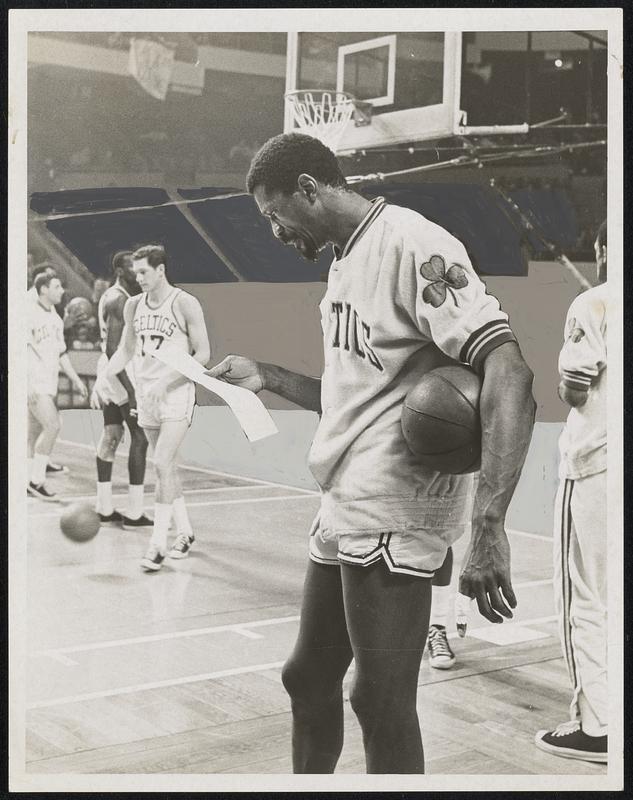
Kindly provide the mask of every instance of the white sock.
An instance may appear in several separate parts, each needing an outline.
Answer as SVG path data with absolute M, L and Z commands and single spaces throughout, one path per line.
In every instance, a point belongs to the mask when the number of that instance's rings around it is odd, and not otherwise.
M 97 513 L 107 516 L 113 513 L 112 490 L 112 484 L 110 480 L 109 482 L 97 482 L 97 496 L 96 509 Z
M 172 514 L 172 504 L 160 503 L 155 503 L 154 510 L 154 521 L 153 530 L 151 538 L 151 544 L 155 545 L 162 554 L 165 554 L 167 547 L 167 536 Z
M 144 508 L 144 484 L 139 485 L 129 485 L 127 503 L 127 518 L 135 520 L 139 519 L 143 512 Z
M 37 486 L 43 484 L 46 476 L 46 467 L 48 463 L 48 454 L 35 453 L 32 464 L 30 481 Z
M 186 534 L 191 537 L 193 533 L 186 507 L 184 496 L 181 495 L 173 501 L 173 512 L 178 534 Z
M 27 457 L 27 474 L 29 482 L 31 480 L 33 465 L 33 457 L 29 457 L 28 459 Z
M 450 585 L 444 586 L 438 586 L 432 585 L 432 602 L 430 618 L 430 625 L 440 625 L 446 627 L 448 618 L 450 595 L 451 589 Z

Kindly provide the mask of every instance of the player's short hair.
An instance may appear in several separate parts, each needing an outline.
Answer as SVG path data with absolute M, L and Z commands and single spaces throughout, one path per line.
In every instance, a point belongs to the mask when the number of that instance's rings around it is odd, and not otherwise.
M 34 286 L 38 295 L 40 294 L 43 287 L 48 287 L 53 279 L 58 278 L 57 274 L 52 268 L 48 268 L 44 271 L 37 275 L 34 282 Z
M 115 276 L 118 269 L 124 269 L 124 261 L 126 257 L 132 257 L 133 255 L 132 251 L 119 251 L 113 256 L 112 261 L 112 272 Z
M 143 246 L 135 250 L 132 255 L 134 261 L 146 259 L 149 265 L 154 268 L 158 267 L 162 263 L 167 271 L 167 258 L 165 248 L 161 245 L 155 245 L 151 244 L 149 245 Z
M 346 189 L 347 184 L 334 153 L 318 139 L 301 133 L 287 133 L 275 136 L 268 140 L 254 156 L 246 180 L 247 191 L 252 194 L 257 186 L 263 186 L 268 192 L 280 191 L 287 195 L 296 192 L 298 176 L 305 172 L 327 186 Z
M 596 238 L 599 247 L 607 247 L 607 220 L 605 219 L 601 224 L 598 230 Z
M 41 274 L 49 270 L 53 270 L 52 264 L 48 262 L 44 262 L 37 265 L 32 269 L 31 274 L 32 281 L 34 282 L 36 277 Z

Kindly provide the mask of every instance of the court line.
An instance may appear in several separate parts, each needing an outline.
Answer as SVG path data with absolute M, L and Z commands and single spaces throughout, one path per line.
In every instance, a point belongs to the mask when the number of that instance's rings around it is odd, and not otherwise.
M 207 468 L 185 464 L 179 464 L 178 467 L 185 470 L 211 475 L 216 475 L 249 481 L 255 484 L 259 484 L 294 490 L 315 495 L 321 494 L 318 490 L 311 490 L 282 483 L 273 481 L 245 476 L 218 470 L 212 470 Z M 77 447 L 87 450 L 94 454 L 95 452 L 95 447 L 91 445 L 58 438 L 59 443 Z M 116 452 L 115 457 L 123 458 L 127 456 L 127 452 Z M 148 461 L 154 463 L 153 458 L 148 457 Z
M 268 486 L 256 484 L 248 485 L 240 486 L 232 486 L 194 489 L 184 489 L 183 492 L 185 498 L 191 495 L 208 493 L 235 492 L 246 490 L 264 490 L 274 488 Z M 84 495 L 73 495 L 63 494 L 64 500 L 69 499 L 76 501 L 88 501 L 96 498 L 96 491 L 95 493 Z M 112 494 L 113 501 L 124 500 L 128 498 L 128 493 Z M 147 492 L 147 494 L 152 494 L 152 492 Z M 300 494 L 304 493 L 297 490 Z M 35 500 L 38 498 L 30 498 Z
M 237 623 L 218 626 L 191 629 L 160 634 L 148 635 L 123 639 L 103 641 L 52 649 L 44 651 L 39 651 L 34 655 L 44 655 L 74 653 L 150 642 L 161 641 L 226 632 L 232 632 L 244 634 L 244 630 L 299 621 L 298 615 Z
M 268 497 L 242 498 L 191 502 L 187 502 L 187 508 L 198 507 L 216 506 L 233 504 L 256 503 L 262 503 L 286 500 L 297 500 L 314 499 L 313 495 L 296 493 L 291 495 L 283 495 Z M 56 504 L 60 506 L 57 511 L 49 511 L 41 513 L 28 513 L 29 518 L 37 518 L 54 517 L 59 516 L 63 509 L 67 508 L 68 503 L 60 501 Z M 152 510 L 154 506 L 148 504 L 147 509 Z
M 188 676 L 176 679 L 169 679 L 113 689 L 59 698 L 27 704 L 26 708 L 31 710 L 102 698 L 112 696 L 116 696 L 159 688 L 164 688 L 237 675 L 282 668 L 285 661 L 278 661 L 269 663 L 236 668 L 214 672 Z
M 102 698 L 127 694 L 159 688 L 164 688 L 237 675 L 281 668 L 286 661 L 268 663 L 243 667 L 238 667 L 220 671 L 175 678 L 123 687 L 41 701 L 27 704 L 26 708 L 31 710 Z M 526 620 L 514 620 L 503 623 L 507 625 L 518 624 L 524 627 L 556 620 L 557 616 L 554 615 Z M 454 634 L 449 634 L 449 639 L 454 639 L 459 635 L 455 632 Z M 493 626 L 489 625 L 472 630 L 480 630 Z
M 506 528 L 506 533 L 533 539 L 550 542 L 550 544 L 553 540 L 553 537 L 535 533 L 523 531 L 518 529 Z
M 296 615 L 284 617 L 236 623 L 219 626 L 213 626 L 149 635 L 75 645 L 35 652 L 34 655 L 39 656 L 46 655 L 52 657 L 60 655 L 148 643 L 148 642 L 167 641 L 175 639 L 202 636 L 225 632 L 233 632 L 251 638 L 262 638 L 257 634 L 253 634 L 251 629 L 299 621 L 300 617 Z M 544 579 L 514 584 L 515 589 L 551 584 L 553 579 Z M 540 622 L 539 618 L 532 622 Z

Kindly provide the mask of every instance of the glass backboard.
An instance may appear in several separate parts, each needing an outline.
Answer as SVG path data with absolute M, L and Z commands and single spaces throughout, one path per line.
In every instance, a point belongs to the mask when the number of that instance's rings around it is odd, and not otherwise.
M 337 149 L 337 153 L 366 148 L 445 136 L 452 133 L 456 120 L 461 40 L 461 33 L 421 32 L 303 32 L 289 34 L 286 90 L 309 89 L 329 89 L 349 92 L 358 100 L 372 103 L 371 125 L 356 126 L 353 121 L 349 122 Z M 287 108 L 285 118 L 285 131 L 293 130 L 293 116 Z

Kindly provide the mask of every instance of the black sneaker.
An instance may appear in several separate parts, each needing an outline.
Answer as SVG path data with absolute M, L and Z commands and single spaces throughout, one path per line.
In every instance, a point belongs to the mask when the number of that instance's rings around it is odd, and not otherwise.
M 189 535 L 185 533 L 178 535 L 168 554 L 168 557 L 174 559 L 181 559 L 187 557 L 195 542 L 195 538 L 193 534 Z
M 115 525 L 120 525 L 123 520 L 123 516 L 119 511 L 113 510 L 112 514 L 106 515 L 99 513 L 98 514 L 100 520 L 102 525 L 106 525 L 110 524 Z
M 427 641 L 427 645 L 429 653 L 429 662 L 430 666 L 436 669 L 451 669 L 455 662 L 455 656 L 449 644 L 445 626 L 437 625 L 432 625 L 429 629 Z
M 58 464 L 51 462 L 49 462 L 46 467 L 46 473 L 52 474 L 59 473 L 68 473 L 69 471 L 68 467 Z
M 150 545 L 145 555 L 141 561 L 141 566 L 144 571 L 157 571 L 161 568 L 165 558 L 165 555 L 159 551 L 155 545 Z
M 587 735 L 582 729 L 580 723 L 576 721 L 561 723 L 555 730 L 551 731 L 542 730 L 537 732 L 535 739 L 536 746 L 540 749 L 556 756 L 594 762 L 607 763 L 607 735 L 595 737 Z
M 140 514 L 142 515 L 136 519 L 132 519 L 124 515 L 122 517 L 122 524 L 124 529 L 129 530 L 134 530 L 138 528 L 147 527 L 153 526 L 153 520 L 152 520 L 144 514 Z
M 37 497 L 45 501 L 56 502 L 58 499 L 56 494 L 49 491 L 44 484 L 36 485 L 32 482 L 29 482 L 27 489 L 27 494 L 33 497 Z

